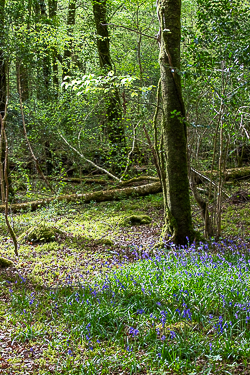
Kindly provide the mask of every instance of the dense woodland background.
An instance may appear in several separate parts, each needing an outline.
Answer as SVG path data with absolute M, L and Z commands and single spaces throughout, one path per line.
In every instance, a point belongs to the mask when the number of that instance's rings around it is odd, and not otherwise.
M 20 76 L 21 93 L 28 138 L 45 174 L 64 174 L 78 176 L 82 173 L 95 173 L 94 168 L 80 157 L 60 137 L 60 132 L 71 145 L 97 164 L 109 168 L 119 167 L 118 173 L 122 174 L 134 140 L 133 152 L 130 156 L 131 161 L 130 172 L 142 167 L 154 170 L 151 152 L 143 128 L 143 124 L 152 136 L 152 124 L 156 103 L 155 99 L 159 76 L 157 35 L 159 27 L 155 1 L 139 2 L 102 1 L 101 22 L 109 24 L 104 31 L 109 33 L 109 55 L 105 50 L 105 37 L 100 35 L 96 26 L 92 2 L 71 1 L 5 1 L 1 0 L 1 23 L 5 25 L 1 30 L 1 92 L 4 96 L 4 79 L 8 81 L 6 91 L 9 95 L 7 132 L 9 140 L 10 170 L 15 171 L 36 173 L 24 137 L 18 94 L 18 76 Z M 220 150 L 229 167 L 240 167 L 248 161 L 249 153 L 249 39 L 249 5 L 247 1 L 218 2 L 214 1 L 182 1 L 182 49 L 181 72 L 183 94 L 187 111 L 189 153 L 191 165 L 204 171 L 218 165 Z M 118 123 L 123 139 L 112 139 L 112 131 L 109 127 L 109 108 L 117 105 Z M 214 141 L 220 129 L 220 118 L 223 118 L 223 144 Z M 103 66 L 102 53 L 106 55 L 107 61 Z M 122 142 L 118 157 L 115 149 Z M 5 104 L 2 96 L 1 110 L 3 113 Z M 4 67 L 8 71 L 4 78 Z
M 97 0 L 0 0 L 0 200 L 0 374 L 73 374 L 250 374 L 249 360 L 250 344 L 249 248 L 250 238 L 250 184 L 250 71 L 250 4 L 248 0 L 182 0 L 181 24 L 180 67 L 172 69 L 168 50 L 164 58 L 164 40 L 171 39 L 167 26 L 178 14 L 169 14 L 169 4 L 175 9 L 174 0 L 145 1 Z M 166 142 L 166 100 L 162 84 L 164 65 L 172 79 L 182 83 L 178 95 L 183 96 L 183 111 L 173 110 L 167 120 L 186 130 L 184 146 L 189 186 L 185 188 L 192 223 L 184 240 L 176 240 L 166 202 L 169 191 L 176 192 L 168 176 L 182 176 L 182 165 L 168 166 L 169 155 L 180 152 L 176 142 Z M 178 195 L 173 205 L 181 211 L 185 208 Z M 173 131 L 173 136 L 178 142 L 178 132 Z

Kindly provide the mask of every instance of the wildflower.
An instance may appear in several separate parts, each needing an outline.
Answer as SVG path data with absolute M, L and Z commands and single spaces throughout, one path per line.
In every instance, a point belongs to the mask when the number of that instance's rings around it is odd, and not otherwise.
M 139 330 L 137 329 L 132 328 L 134 327 L 130 327 L 129 332 L 130 335 L 131 333 L 132 337 L 138 336 L 137 335 L 139 334 Z
M 170 338 L 173 339 L 176 337 L 176 333 L 174 331 L 170 331 Z
M 145 312 L 145 310 L 143 309 L 138 309 L 136 313 L 137 315 L 142 314 L 146 313 Z M 151 315 L 152 315 L 152 314 L 151 313 Z
M 167 338 L 166 337 L 164 334 L 161 338 L 162 342 L 163 341 Z

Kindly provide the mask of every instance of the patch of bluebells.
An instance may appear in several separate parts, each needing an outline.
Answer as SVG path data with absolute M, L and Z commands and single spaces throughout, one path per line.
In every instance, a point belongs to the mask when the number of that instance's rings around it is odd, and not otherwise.
M 132 327 L 130 327 L 129 330 L 129 334 L 133 336 L 131 337 L 135 337 L 139 334 L 139 330 Z
M 109 323 L 109 313 L 117 316 L 119 320 L 124 318 L 123 302 L 129 303 L 129 295 L 138 296 L 138 301 L 132 303 L 129 318 L 129 334 L 134 340 L 134 348 L 144 335 L 142 333 L 145 329 L 150 330 L 154 335 L 148 335 L 150 341 L 157 334 L 156 343 L 164 346 L 161 342 L 173 340 L 173 346 L 179 345 L 179 337 L 183 333 L 165 328 L 167 321 L 171 324 L 180 321 L 200 321 L 198 304 L 206 298 L 206 309 L 204 313 L 204 324 L 209 324 L 213 329 L 206 344 L 207 351 L 215 353 L 216 345 L 213 345 L 213 331 L 222 336 L 226 333 L 228 326 L 235 327 L 238 323 L 238 328 L 244 323 L 249 325 L 250 315 L 250 298 L 246 280 L 249 280 L 250 261 L 244 256 L 231 244 L 232 249 L 239 258 L 236 262 L 228 259 L 223 251 L 226 247 L 225 243 L 220 246 L 222 254 L 211 254 L 207 244 L 199 244 L 198 249 L 193 245 L 178 250 L 172 245 L 172 254 L 161 252 L 155 257 L 141 251 L 135 252 L 137 263 L 125 267 L 120 261 L 121 269 L 112 270 L 112 266 L 119 262 L 115 258 L 112 264 L 108 263 L 105 268 L 109 268 L 106 274 L 102 273 L 98 282 L 94 279 L 84 286 L 80 284 L 79 290 L 70 297 L 65 304 L 70 308 L 70 317 L 76 316 L 74 324 L 78 325 L 77 316 L 79 310 L 79 320 L 85 321 L 82 336 L 88 344 L 88 348 L 92 351 L 94 342 L 100 343 L 102 331 L 98 332 L 95 323 L 98 315 L 98 325 L 103 324 L 103 331 Z M 104 340 L 112 338 L 112 327 L 109 326 Z M 59 301 L 51 294 L 55 309 L 59 309 Z M 32 294 L 28 307 L 33 308 L 35 297 Z M 73 286 L 71 276 L 67 275 L 66 280 L 67 284 Z M 134 328 L 137 324 L 139 319 L 143 329 Z M 132 346 L 127 345 L 126 351 L 132 351 Z M 102 324 L 102 317 L 107 317 Z M 192 331 L 188 341 L 192 339 Z M 92 322 L 87 324 L 86 319 Z M 150 328 L 148 323 L 153 324 Z M 24 315 L 27 310 L 23 310 Z M 77 306 L 77 310 L 73 309 Z

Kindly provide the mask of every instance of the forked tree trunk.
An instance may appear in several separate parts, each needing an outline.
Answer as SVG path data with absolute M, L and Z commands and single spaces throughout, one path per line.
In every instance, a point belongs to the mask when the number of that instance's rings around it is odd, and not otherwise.
M 160 33 L 159 37 L 160 51 L 159 59 L 161 79 L 162 98 L 164 114 L 162 123 L 164 138 L 164 150 L 166 157 L 166 181 L 165 214 L 166 226 L 167 232 L 172 235 L 172 240 L 177 244 L 187 244 L 187 237 L 191 242 L 194 236 L 193 231 L 191 215 L 187 161 L 187 144 L 185 118 L 185 111 L 182 96 L 181 88 L 180 65 L 180 54 L 181 24 L 180 20 L 181 12 L 181 0 L 158 0 L 158 11 L 160 26 Z

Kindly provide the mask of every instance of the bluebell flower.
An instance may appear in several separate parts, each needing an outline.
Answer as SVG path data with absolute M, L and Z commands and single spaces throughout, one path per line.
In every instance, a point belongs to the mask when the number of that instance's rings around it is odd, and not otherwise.
M 174 331 L 170 331 L 170 338 L 172 339 L 176 337 L 176 333 Z

